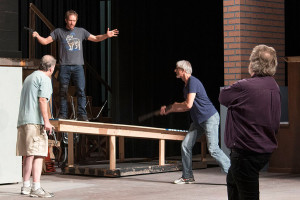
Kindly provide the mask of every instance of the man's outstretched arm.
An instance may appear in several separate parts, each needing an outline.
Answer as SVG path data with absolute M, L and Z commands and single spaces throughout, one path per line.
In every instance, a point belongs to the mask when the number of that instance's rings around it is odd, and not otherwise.
M 35 31 L 32 33 L 32 36 L 35 38 L 37 38 L 38 42 L 43 45 L 48 45 L 48 44 L 53 42 L 54 41 L 52 37 L 50 36 L 49 36 L 46 38 L 45 38 L 41 36 Z
M 88 38 L 89 41 L 98 42 L 102 41 L 108 38 L 114 37 L 118 37 L 117 36 L 119 33 L 120 32 L 116 29 L 115 29 L 111 31 L 109 29 L 108 27 L 107 32 L 108 33 L 100 35 L 96 35 L 96 36 L 91 34 Z

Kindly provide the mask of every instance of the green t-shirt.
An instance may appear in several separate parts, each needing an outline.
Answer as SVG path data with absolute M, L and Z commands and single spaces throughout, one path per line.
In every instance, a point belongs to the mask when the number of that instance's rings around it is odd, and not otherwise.
M 51 79 L 47 76 L 41 71 L 40 72 L 39 70 L 34 72 L 26 78 L 23 84 L 23 86 L 21 94 L 19 111 L 18 122 L 17 126 L 19 127 L 20 126 L 26 124 L 44 124 L 43 117 L 42 117 L 39 105 L 39 97 L 41 97 L 46 98 L 49 102 L 52 92 L 53 92 L 52 87 Z

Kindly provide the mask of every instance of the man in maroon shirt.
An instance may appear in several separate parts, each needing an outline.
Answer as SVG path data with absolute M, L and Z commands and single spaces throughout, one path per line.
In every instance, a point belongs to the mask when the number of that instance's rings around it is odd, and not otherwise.
M 275 135 L 279 129 L 281 110 L 281 100 L 279 88 L 273 76 L 276 72 L 277 64 L 277 58 L 275 49 L 264 45 L 258 45 L 253 50 L 250 57 L 249 71 L 251 78 L 241 80 L 228 87 L 224 88 L 220 93 L 219 102 L 228 108 L 226 121 L 225 136 L 225 144 L 231 151 L 230 157 L 231 163 L 227 177 L 227 191 L 229 200 L 240 200 L 249 199 L 254 200 L 259 199 L 259 172 L 268 162 L 272 153 L 277 147 L 277 141 Z

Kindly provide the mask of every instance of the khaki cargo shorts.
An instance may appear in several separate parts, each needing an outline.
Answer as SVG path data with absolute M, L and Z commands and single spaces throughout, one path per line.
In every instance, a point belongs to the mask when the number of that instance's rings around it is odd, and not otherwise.
M 45 156 L 45 158 L 48 154 L 48 137 L 45 130 L 43 125 L 27 124 L 26 125 L 22 125 L 18 127 L 17 146 L 16 155 L 19 156 Z

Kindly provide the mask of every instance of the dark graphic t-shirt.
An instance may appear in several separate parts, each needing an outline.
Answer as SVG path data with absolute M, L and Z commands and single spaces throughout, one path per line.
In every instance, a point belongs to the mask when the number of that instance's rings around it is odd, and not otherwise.
M 200 80 L 194 77 L 195 76 L 190 76 L 190 77 L 186 86 L 183 91 L 184 91 L 184 98 L 186 99 L 188 94 L 191 93 L 196 93 L 192 108 L 190 110 L 190 115 L 194 123 L 195 123 L 199 125 L 208 119 L 217 112 L 217 111 L 208 97 L 204 87 Z
M 59 61 L 60 65 L 83 65 L 84 63 L 82 45 L 82 41 L 87 39 L 90 35 L 90 33 L 83 28 L 75 27 L 73 30 L 69 30 L 65 28 L 58 28 L 51 32 L 50 36 L 51 36 L 53 40 L 57 40 L 59 43 Z

